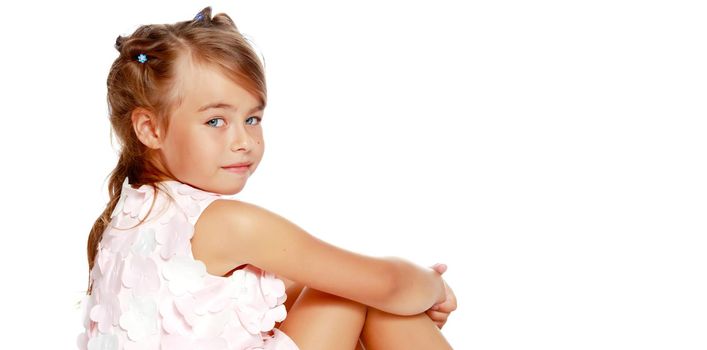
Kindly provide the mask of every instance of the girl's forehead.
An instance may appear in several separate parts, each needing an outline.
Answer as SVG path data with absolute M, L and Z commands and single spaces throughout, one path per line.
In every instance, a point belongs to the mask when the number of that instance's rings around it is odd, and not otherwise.
M 210 65 L 195 63 L 193 61 L 184 63 L 177 66 L 177 82 L 176 87 L 179 92 L 181 102 L 176 111 L 190 114 L 199 112 L 202 107 L 219 103 L 232 105 L 237 107 L 242 106 L 247 109 L 259 104 L 257 100 L 238 84 L 230 79 L 219 69 Z
M 179 66 L 176 71 L 177 86 L 186 99 L 213 94 L 218 92 L 215 85 L 217 85 L 223 79 L 222 75 L 217 72 L 211 67 L 201 64 L 193 63 Z

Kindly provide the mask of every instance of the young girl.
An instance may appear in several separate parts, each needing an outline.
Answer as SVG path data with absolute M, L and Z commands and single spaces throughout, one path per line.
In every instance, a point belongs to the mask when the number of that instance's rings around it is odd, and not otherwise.
M 191 21 L 141 26 L 129 37 L 119 36 L 114 47 L 121 53 L 112 66 L 107 80 L 110 120 L 122 147 L 118 163 L 111 174 L 109 186 L 110 200 L 88 236 L 89 286 L 85 306 L 84 331 L 78 338 L 79 349 L 90 349 L 390 349 L 451 349 L 439 330 L 456 306 L 456 298 L 441 276 L 447 267 L 440 264 L 428 269 L 395 257 L 375 258 L 351 252 L 323 242 L 282 217 L 253 204 L 227 198 L 241 191 L 263 157 L 264 143 L 261 126 L 266 100 L 266 88 L 262 64 L 226 13 L 212 17 L 208 6 Z

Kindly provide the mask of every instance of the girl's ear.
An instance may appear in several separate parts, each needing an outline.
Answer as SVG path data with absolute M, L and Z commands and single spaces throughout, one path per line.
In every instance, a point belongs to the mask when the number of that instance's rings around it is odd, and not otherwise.
M 137 137 L 143 144 L 152 149 L 157 149 L 161 148 L 163 141 L 162 136 L 163 134 L 159 127 L 159 124 L 155 114 L 141 107 L 134 109 L 131 115 L 132 125 Z

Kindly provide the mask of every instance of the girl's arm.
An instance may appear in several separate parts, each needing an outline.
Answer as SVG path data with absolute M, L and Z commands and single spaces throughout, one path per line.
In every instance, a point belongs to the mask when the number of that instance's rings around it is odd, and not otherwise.
M 306 286 L 355 301 L 389 313 L 401 315 L 412 315 L 424 312 L 434 304 L 443 301 L 445 297 L 444 283 L 440 275 L 432 269 L 419 266 L 400 258 L 392 257 L 371 257 L 343 249 L 316 238 L 285 218 L 256 205 L 237 200 L 217 199 L 206 208 L 198 221 L 199 228 L 192 239 L 192 248 L 208 261 L 217 265 L 234 266 L 247 263 Z

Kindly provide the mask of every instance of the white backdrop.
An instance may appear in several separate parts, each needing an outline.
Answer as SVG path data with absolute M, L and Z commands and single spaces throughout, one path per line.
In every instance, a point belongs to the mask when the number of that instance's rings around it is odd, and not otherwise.
M 250 36 L 264 55 L 270 98 L 263 125 L 266 142 L 265 157 L 239 198 L 269 208 L 322 239 L 354 251 L 376 256 L 397 255 L 426 266 L 440 261 L 450 265 L 445 277 L 458 296 L 459 308 L 442 331 L 456 349 L 703 349 L 707 347 L 707 286 L 705 94 L 707 90 L 706 10 L 696 1 L 482 1 L 470 2 L 354 1 L 83 1 L 6 2 L 2 5 L 1 126 L 4 242 L 1 264 L 4 289 L 0 300 L 3 341 L 25 349 L 72 348 L 81 326 L 76 306 L 86 282 L 85 240 L 107 197 L 106 178 L 117 160 L 110 142 L 104 89 L 108 70 L 117 53 L 113 47 L 116 36 L 129 34 L 140 24 L 189 20 L 204 6 L 230 14 L 242 32 Z

